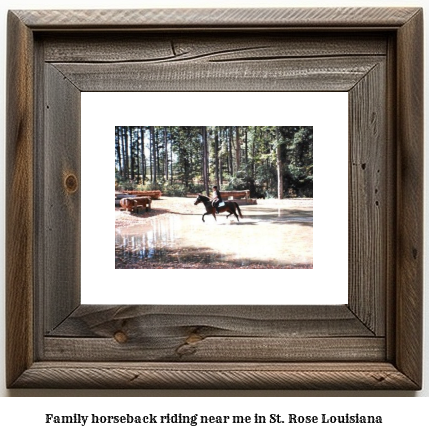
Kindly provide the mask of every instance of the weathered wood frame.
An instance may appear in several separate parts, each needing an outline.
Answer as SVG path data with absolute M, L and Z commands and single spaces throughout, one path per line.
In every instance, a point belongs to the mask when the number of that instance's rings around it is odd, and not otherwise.
M 334 389 L 421 389 L 422 378 L 423 109 L 422 10 L 415 8 L 325 8 L 313 9 L 73 11 L 12 11 L 8 17 L 7 115 L 7 387 L 77 388 Z M 80 306 L 80 185 L 80 92 L 87 90 L 167 90 L 315 90 L 340 90 L 349 92 L 350 135 L 349 154 L 349 303 L 345 306 L 131 306 Z M 116 56 L 129 44 L 144 39 L 170 41 L 171 56 L 161 54 L 160 59 L 120 59 Z M 258 47 L 243 47 L 237 38 L 281 38 L 285 35 L 308 38 L 293 55 L 285 52 L 283 43 Z M 228 45 L 228 49 L 195 54 L 199 49 L 195 36 Z M 329 38 L 343 52 L 335 56 L 316 44 L 317 39 Z M 377 42 L 366 49 L 347 48 L 342 42 L 362 39 Z M 178 78 L 171 73 L 170 66 L 159 68 L 157 63 L 180 57 Z M 285 78 L 292 58 L 302 61 L 291 68 L 302 77 L 296 82 Z M 133 67 L 155 80 L 135 81 Z M 244 80 L 243 66 L 251 65 L 252 81 Z M 384 40 L 385 53 L 372 52 L 380 39 Z M 332 67 L 328 75 L 323 58 L 327 59 Z M 181 36 L 182 46 L 175 45 L 174 38 Z M 79 51 L 78 39 L 88 50 Z M 232 59 L 236 68 L 224 67 Z M 314 50 L 306 57 L 303 50 Z

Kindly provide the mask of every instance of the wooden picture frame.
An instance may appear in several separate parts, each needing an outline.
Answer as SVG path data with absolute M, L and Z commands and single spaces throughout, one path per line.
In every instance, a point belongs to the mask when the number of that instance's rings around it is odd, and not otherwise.
M 7 93 L 7 244 L 7 387 L 16 388 L 318 389 L 386 389 L 419 390 L 422 385 L 423 154 L 423 11 L 418 8 L 301 8 L 291 9 L 40 11 L 10 11 L 8 17 Z M 91 306 L 80 304 L 80 92 L 85 91 L 120 91 L 129 91 L 243 91 L 347 91 L 349 95 L 349 304 L 333 306 Z

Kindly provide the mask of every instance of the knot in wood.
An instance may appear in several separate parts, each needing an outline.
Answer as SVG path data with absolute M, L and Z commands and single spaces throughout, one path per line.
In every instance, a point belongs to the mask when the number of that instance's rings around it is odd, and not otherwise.
M 200 341 L 203 340 L 202 336 L 201 336 L 196 333 L 191 333 L 189 337 L 186 340 L 186 344 L 188 344 L 189 345 Z
M 117 331 L 114 335 L 114 339 L 119 343 L 123 343 L 127 342 L 128 338 L 126 334 L 125 333 L 121 331 Z
M 73 193 L 77 191 L 78 187 L 78 182 L 76 176 L 72 174 L 69 174 L 65 179 L 65 186 L 68 192 L 69 193 Z

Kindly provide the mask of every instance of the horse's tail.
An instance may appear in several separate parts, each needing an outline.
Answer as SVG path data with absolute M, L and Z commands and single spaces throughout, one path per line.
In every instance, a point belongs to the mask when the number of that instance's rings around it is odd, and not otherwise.
M 243 218 L 240 208 L 237 202 L 234 202 L 235 206 L 237 209 L 240 217 Z

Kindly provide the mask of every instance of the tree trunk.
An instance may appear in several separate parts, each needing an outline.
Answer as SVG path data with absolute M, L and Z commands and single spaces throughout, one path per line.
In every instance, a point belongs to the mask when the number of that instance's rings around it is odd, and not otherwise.
M 237 126 L 235 127 L 236 135 L 236 174 L 239 171 L 241 163 L 241 153 L 240 138 L 239 127 Z
M 220 138 L 219 147 L 219 185 L 221 186 L 223 183 L 223 167 L 224 163 L 223 158 L 223 152 L 224 136 L 224 132 L 222 128 L 220 126 L 219 131 L 219 140 Z
M 149 163 L 150 179 L 149 179 L 151 183 L 153 182 L 153 178 L 152 159 L 152 134 L 150 128 L 149 129 Z
M 245 135 L 244 139 L 245 143 L 245 162 L 246 168 L 247 170 L 248 162 L 248 128 L 246 125 L 245 130 Z
M 207 128 L 204 126 L 202 126 L 202 133 L 203 155 L 203 175 L 204 187 L 206 191 L 207 195 L 209 195 L 209 187 L 208 166 L 208 154 L 207 133 Z
M 170 142 L 171 140 L 170 149 L 170 183 L 173 184 L 173 141 L 171 137 Z
M 134 182 L 135 176 L 135 171 L 134 152 L 133 148 L 132 131 L 130 126 L 129 125 L 126 129 L 126 135 L 127 133 L 129 151 L 130 163 L 130 174 L 131 180 L 133 180 Z
M 168 169 L 169 171 L 168 162 L 168 150 L 167 131 L 167 127 L 164 127 L 164 176 L 166 181 L 168 181 Z
M 215 139 L 214 143 L 215 165 L 215 173 L 216 183 L 219 188 L 220 188 L 219 166 L 219 137 L 217 128 L 215 128 Z
M 121 150 L 119 136 L 119 127 L 115 126 L 115 145 L 117 157 L 118 167 L 118 171 L 120 175 L 121 177 L 122 175 L 122 169 L 121 154 Z
M 142 180 L 142 184 L 146 183 L 145 182 L 146 176 L 146 166 L 145 147 L 145 143 L 144 139 L 145 135 L 145 128 L 141 126 L 140 130 L 141 144 L 141 168 Z
M 161 171 L 159 157 L 159 146 L 160 140 L 159 142 L 160 133 L 160 129 L 156 129 L 156 133 L 154 137 L 155 139 L 155 152 L 156 172 L 155 172 L 157 179 L 161 177 Z
M 140 182 L 140 150 L 139 148 L 141 143 L 140 138 L 140 131 L 135 128 L 136 137 L 135 146 L 135 151 L 136 171 L 136 179 L 139 184 Z
M 252 145 L 252 178 L 255 179 L 256 175 L 256 142 L 257 128 L 255 125 L 254 130 Z
M 229 147 L 229 171 L 230 175 L 234 175 L 233 159 L 232 156 L 233 156 L 232 151 L 232 143 L 233 129 L 234 128 L 230 127 L 229 132 L 229 139 L 228 143 Z
M 279 132 L 279 128 L 277 126 L 276 128 L 276 138 L 277 146 L 276 144 L 277 164 L 277 174 L 278 182 L 277 186 L 278 194 L 278 199 L 283 199 L 283 172 L 282 168 L 281 151 L 281 145 Z
M 151 182 L 154 183 L 156 182 L 156 168 L 155 147 L 154 128 L 153 126 L 149 126 L 150 138 L 150 147 L 149 145 L 150 153 L 150 166 L 151 178 Z
M 129 177 L 129 164 L 128 149 L 127 136 L 126 131 L 126 127 L 122 127 L 122 143 L 123 147 L 124 167 L 124 177 L 128 179 Z

